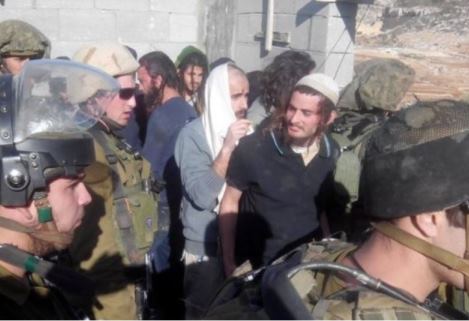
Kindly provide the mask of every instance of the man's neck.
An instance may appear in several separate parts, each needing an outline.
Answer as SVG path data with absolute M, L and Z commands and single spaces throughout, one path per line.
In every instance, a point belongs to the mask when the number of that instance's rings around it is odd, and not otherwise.
M 175 97 L 179 97 L 180 95 L 178 91 L 174 88 L 167 86 L 165 86 L 163 93 L 162 104 L 166 103 L 169 100 Z
M 419 302 L 423 302 L 428 295 L 438 286 L 439 282 L 431 270 L 428 264 L 428 259 L 422 255 L 406 247 L 399 243 L 388 238 L 375 231 L 368 240 L 353 254 L 355 260 L 359 263 L 359 267 L 349 258 L 344 259 L 341 263 L 356 268 L 363 268 L 366 273 L 415 297 Z

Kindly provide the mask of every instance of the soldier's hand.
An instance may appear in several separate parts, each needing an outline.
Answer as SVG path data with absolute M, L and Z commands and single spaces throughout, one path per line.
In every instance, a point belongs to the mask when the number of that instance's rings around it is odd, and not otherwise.
M 229 130 L 228 128 L 227 134 L 224 140 L 223 147 L 229 150 L 233 150 L 236 146 L 236 145 L 240 138 L 244 137 L 248 132 L 251 127 L 251 123 L 249 120 L 245 119 L 238 119 L 230 125 Z

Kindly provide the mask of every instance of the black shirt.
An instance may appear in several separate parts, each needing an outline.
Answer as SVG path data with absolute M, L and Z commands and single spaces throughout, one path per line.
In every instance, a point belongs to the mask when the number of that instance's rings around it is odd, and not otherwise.
M 244 192 L 240 201 L 237 229 L 236 251 L 237 259 L 241 261 L 249 259 L 254 266 L 266 263 L 280 254 L 301 243 L 310 241 L 319 228 L 318 207 L 322 207 L 323 195 L 329 191 L 332 174 L 339 151 L 337 144 L 327 135 L 323 135 L 318 153 L 306 167 L 301 155 L 293 152 L 291 148 L 285 143 L 279 133 L 259 131 L 243 138 L 231 156 L 227 176 L 227 184 Z

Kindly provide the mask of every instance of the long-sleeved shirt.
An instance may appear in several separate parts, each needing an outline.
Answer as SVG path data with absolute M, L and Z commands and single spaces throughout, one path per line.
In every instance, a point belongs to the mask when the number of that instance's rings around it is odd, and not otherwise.
M 217 205 L 217 197 L 221 190 L 225 182 L 224 178 L 217 175 L 212 167 L 213 160 L 203 129 L 201 117 L 183 127 L 176 142 L 175 155 L 175 160 L 180 169 L 183 190 L 182 213 L 181 217 L 184 228 L 185 246 L 186 251 L 196 255 L 203 255 L 214 256 L 216 252 L 218 234 L 217 215 L 214 210 Z

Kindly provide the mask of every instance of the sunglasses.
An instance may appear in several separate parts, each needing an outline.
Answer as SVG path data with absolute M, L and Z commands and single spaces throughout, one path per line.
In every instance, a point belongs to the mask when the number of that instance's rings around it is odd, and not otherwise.
M 123 88 L 119 90 L 119 97 L 124 100 L 128 100 L 132 98 L 136 93 L 137 91 L 137 87 L 133 87 L 135 88 Z

